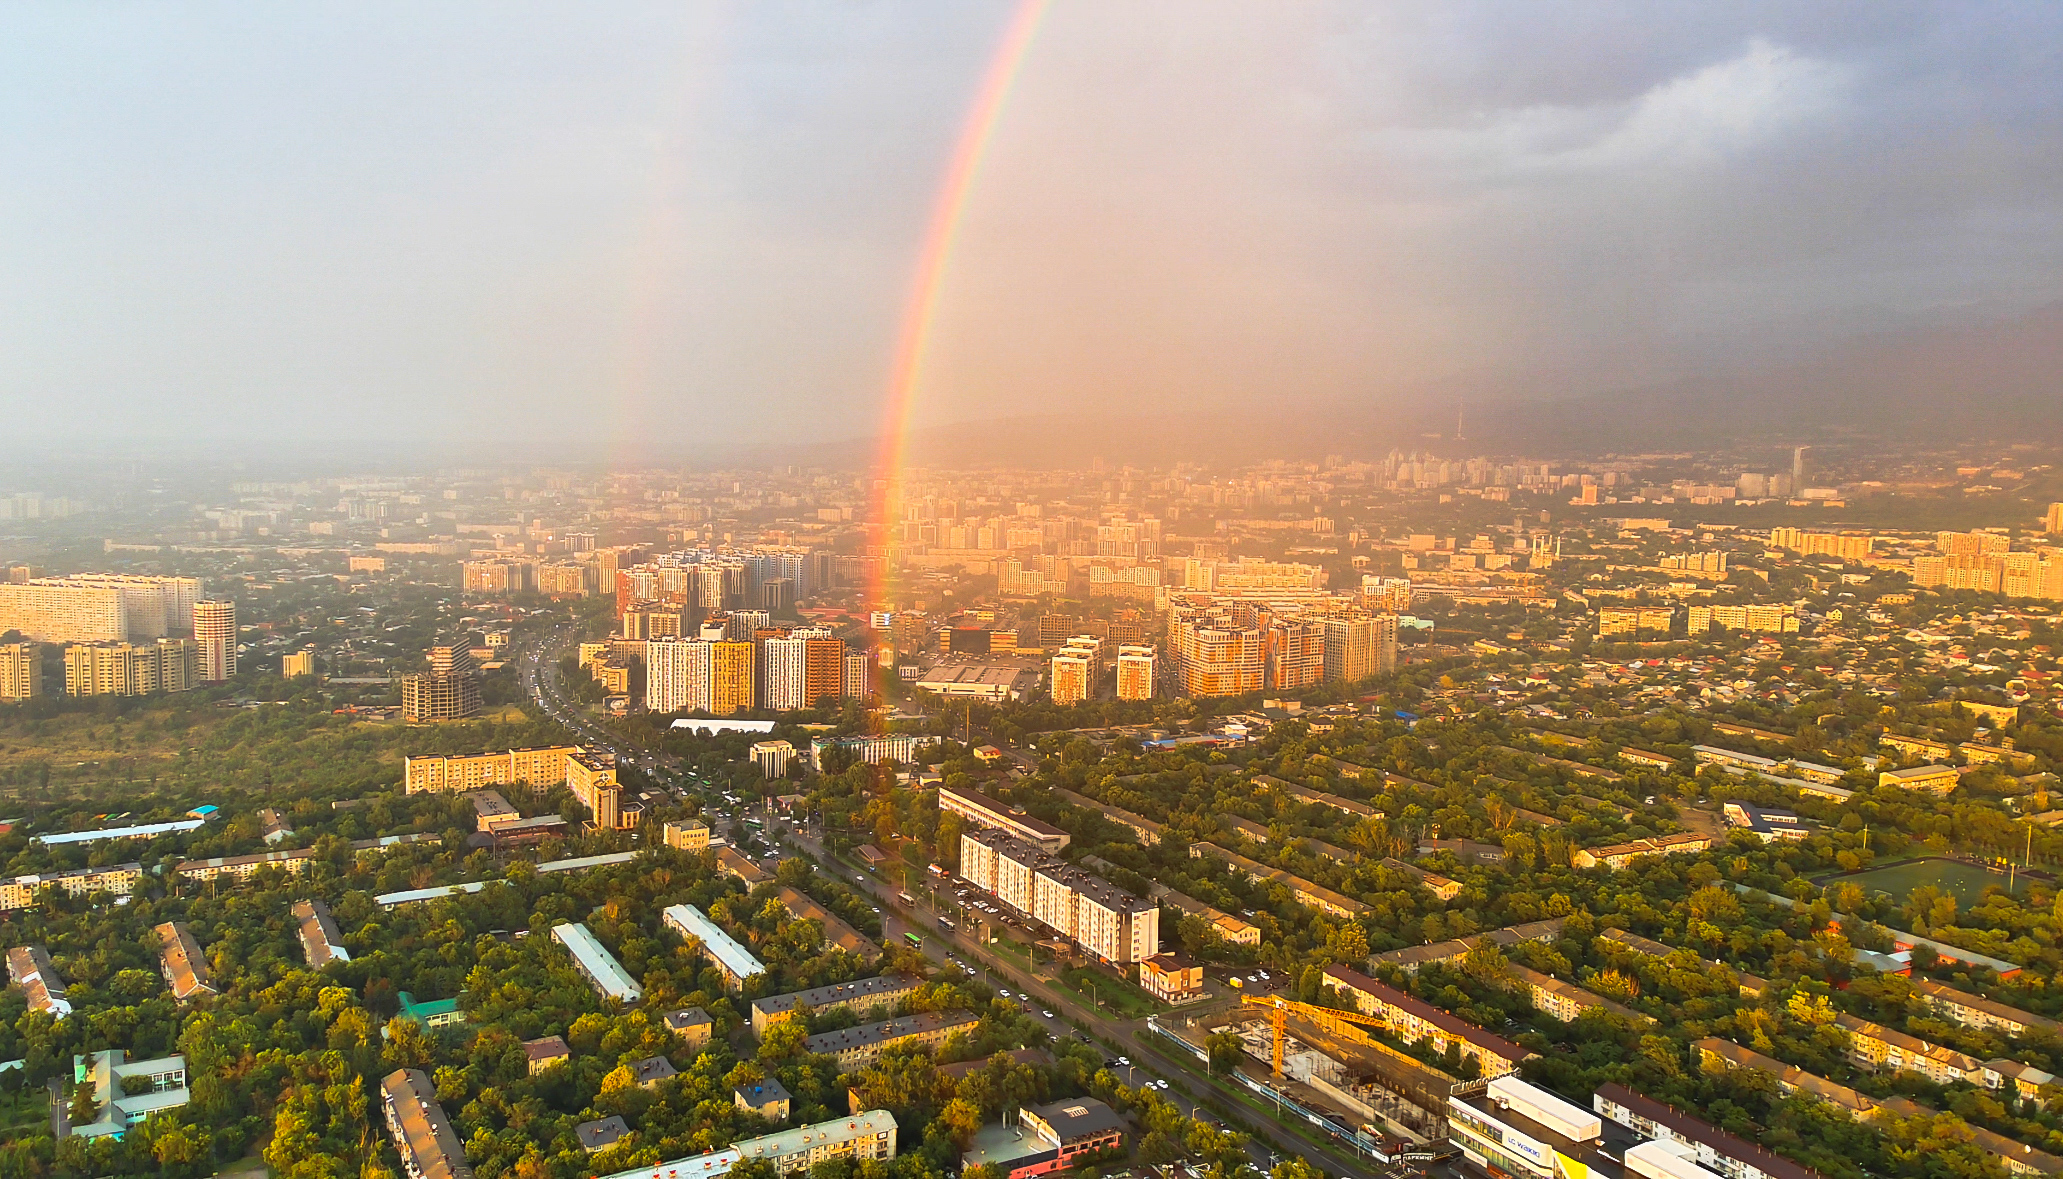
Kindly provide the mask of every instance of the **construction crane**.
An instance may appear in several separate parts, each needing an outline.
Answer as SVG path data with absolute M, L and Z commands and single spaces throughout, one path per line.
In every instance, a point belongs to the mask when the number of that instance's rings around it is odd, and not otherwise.
M 1282 1077 L 1286 1017 L 1292 1013 L 1333 1035 L 1371 1049 L 1393 1052 L 1367 1033 L 1364 1028 L 1390 1030 L 1390 1025 L 1380 1017 L 1322 1007 L 1276 996 L 1244 995 L 1242 1005 L 1262 1007 L 1269 1011 L 1273 1034 L 1272 1057 L 1273 1075 Z

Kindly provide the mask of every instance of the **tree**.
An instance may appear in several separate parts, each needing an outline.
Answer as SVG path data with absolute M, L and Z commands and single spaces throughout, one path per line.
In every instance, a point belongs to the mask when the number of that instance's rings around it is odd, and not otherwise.
M 1229 1072 L 1235 1068 L 1244 1054 L 1243 1044 L 1237 1034 L 1221 1031 L 1211 1035 L 1205 1040 L 1210 1069 L 1214 1072 Z

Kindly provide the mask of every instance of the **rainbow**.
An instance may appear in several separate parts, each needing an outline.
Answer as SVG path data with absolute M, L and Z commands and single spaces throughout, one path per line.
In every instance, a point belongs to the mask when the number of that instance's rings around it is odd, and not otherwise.
M 885 402 L 881 449 L 874 468 L 868 518 L 884 547 L 890 544 L 901 517 L 902 482 L 911 416 L 948 266 L 980 170 L 1009 95 L 1051 0 L 1020 0 L 965 120 L 925 234 L 892 363 Z M 869 587 L 868 601 L 874 609 L 886 609 L 886 562 Z

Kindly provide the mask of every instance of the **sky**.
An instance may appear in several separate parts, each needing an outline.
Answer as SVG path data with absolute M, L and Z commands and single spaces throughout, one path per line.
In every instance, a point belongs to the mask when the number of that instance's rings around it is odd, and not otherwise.
M 1323 410 L 1597 392 L 1785 361 L 1843 341 L 2015 319 L 2063 298 L 2063 4 L 1338 2 L 1315 0 L 1051 0 L 997 119 L 945 267 L 911 414 L 918 425 L 1034 416 Z M 17 3 L 0 10 L 0 448 L 121 442 L 179 448 L 414 446 L 587 458 L 713 453 L 774 438 L 825 440 L 879 432 L 914 275 L 949 161 L 1017 0 L 628 3 Z

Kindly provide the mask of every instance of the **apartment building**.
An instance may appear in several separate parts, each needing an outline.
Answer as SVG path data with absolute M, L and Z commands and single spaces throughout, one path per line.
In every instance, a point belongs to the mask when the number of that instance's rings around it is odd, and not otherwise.
M 1150 645 L 1126 644 L 1120 646 L 1118 652 L 1116 693 L 1119 700 L 1133 701 L 1154 699 L 1158 668 L 1157 651 Z
M 1964 1026 L 1999 1031 L 2018 1038 L 2036 1030 L 2063 1036 L 2063 1023 L 1927 979 L 1912 979 L 1912 985 L 1930 1009 Z
M 813 770 L 822 772 L 825 754 L 834 749 L 847 750 L 859 762 L 876 765 L 891 762 L 908 765 L 915 762 L 922 751 L 938 743 L 937 737 L 908 734 L 888 734 L 874 736 L 812 737 L 808 762 Z
M 576 967 L 603 998 L 626 1004 L 636 1003 L 643 995 L 642 988 L 627 972 L 613 954 L 581 923 L 562 922 L 551 929 L 551 938 L 567 949 Z
M 228 878 L 241 882 L 263 868 L 274 868 L 297 876 L 306 865 L 314 860 L 316 853 L 312 848 L 274 851 L 237 856 L 184 861 L 174 869 L 183 880 L 207 881 Z
M 583 750 L 576 745 L 513 749 L 505 752 L 468 755 L 425 755 L 404 758 L 405 793 L 438 792 L 462 793 L 483 788 L 524 784 L 537 791 L 566 783 L 568 760 Z
M 1571 858 L 1572 865 L 1579 868 L 1602 866 L 1614 871 L 1621 870 L 1641 856 L 1687 854 L 1706 851 L 1712 843 L 1710 836 L 1684 833 L 1577 851 Z
M 34 643 L 0 643 L 0 702 L 15 701 L 43 696 L 42 658 L 41 645 Z
M 0 583 L 0 632 L 18 630 L 26 640 L 58 643 L 148 640 L 163 636 L 192 633 L 200 583 L 192 578 L 84 574 L 60 578 L 40 578 L 21 583 Z
M 870 1065 L 890 1046 L 915 1044 L 935 1048 L 956 1033 L 972 1034 L 980 1019 L 968 1011 L 929 1011 L 840 1030 L 816 1034 L 806 1038 L 806 1053 L 833 1057 L 839 1072 L 851 1072 Z
M 406 720 L 416 722 L 461 719 L 478 715 L 481 709 L 480 678 L 469 648 L 449 644 L 432 647 L 429 652 L 429 671 L 401 676 L 403 715 Z
M 1887 1069 L 1917 1073 L 1939 1084 L 1961 1081 L 1981 1082 L 1983 1063 L 1977 1058 L 1844 1013 L 1835 1016 L 1835 1024 L 1849 1033 L 1851 1059 L 1860 1066 L 1876 1070 Z
M 381 1106 L 388 1132 L 410 1179 L 472 1179 L 472 1170 L 468 1164 L 460 1138 L 439 1103 L 434 1085 L 426 1074 L 416 1069 L 400 1069 L 386 1075 L 380 1083 Z
M 289 911 L 295 921 L 305 960 L 310 969 L 319 970 L 333 961 L 350 961 L 350 954 L 343 945 L 341 933 L 327 904 L 320 899 L 294 902 Z
M 1159 842 L 1163 828 L 1159 823 L 1123 809 L 1098 802 L 1078 793 L 1063 788 L 1055 787 L 1052 793 L 1072 805 L 1097 812 L 1113 822 L 1132 830 L 1142 846 L 1152 846 Z
M 1209 857 L 1218 859 L 1234 870 L 1252 879 L 1274 881 L 1287 885 L 1298 902 L 1338 917 L 1356 917 L 1369 910 L 1366 904 L 1289 872 L 1263 864 L 1214 844 L 1205 842 L 1191 844 L 1189 850 L 1190 858 Z
M 141 863 L 132 862 L 101 867 L 76 869 L 50 873 L 24 875 L 0 880 L 0 911 L 12 911 L 35 907 L 37 892 L 46 887 L 58 887 L 69 897 L 88 896 L 98 891 L 117 896 L 130 896 L 143 873 Z
M 1353 1003 L 1362 1014 L 1382 1019 L 1393 1034 L 1408 1042 L 1430 1040 L 1437 1051 L 1444 1053 L 1452 1046 L 1477 1063 L 1483 1077 L 1496 1078 L 1512 1073 L 1520 1062 L 1534 1053 L 1414 997 L 1349 968 L 1335 965 L 1325 968 L 1323 982 Z
M 1516 963 L 1507 963 L 1506 975 L 1516 988 L 1524 992 L 1535 1009 L 1564 1022 L 1572 1022 L 1587 1012 L 1600 1010 L 1640 1023 L 1652 1024 L 1656 1021 L 1651 1017 L 1574 985 Z
M 739 990 L 751 979 L 765 973 L 765 966 L 746 948 L 693 905 L 677 904 L 664 909 L 662 916 L 663 922 L 681 936 L 699 945 L 719 970 L 727 989 Z
M 923 984 L 923 980 L 910 976 L 888 975 L 755 999 L 750 1006 L 750 1021 L 755 1037 L 763 1037 L 769 1028 L 800 1010 L 821 1013 L 836 1010 L 850 1010 L 863 1015 L 875 1008 L 893 1009 Z
M 150 644 L 120 643 L 73 644 L 64 648 L 65 694 L 74 697 L 111 696 L 140 696 L 162 691 L 173 692 L 189 690 L 199 685 L 199 651 L 193 639 L 161 638 Z
M 1023 809 L 1010 806 L 972 789 L 940 787 L 939 804 L 943 811 L 958 814 L 978 827 L 1000 831 L 1016 839 L 1033 845 L 1050 854 L 1057 854 L 1068 846 L 1071 837 L 1066 831 L 1029 815 Z
M 10 981 L 23 990 L 29 1010 L 44 1012 L 60 1020 L 71 1014 L 72 1008 L 66 997 L 66 984 L 56 970 L 45 947 L 37 944 L 10 948 L 6 953 Z
M 598 830 L 621 830 L 634 828 L 642 816 L 642 804 L 623 801 L 621 788 L 616 779 L 616 766 L 613 755 L 582 750 L 567 759 L 566 785 L 578 802 L 589 810 L 591 825 Z
M 880 947 L 807 894 L 787 885 L 779 885 L 775 895 L 794 921 L 816 921 L 823 931 L 822 946 L 827 949 L 841 950 L 869 962 L 877 960 L 882 952 Z
M 1393 857 L 1387 857 L 1381 861 L 1381 866 L 1409 877 L 1415 880 L 1442 901 L 1450 901 L 1464 889 L 1462 883 Z
M 782 1179 L 809 1173 L 818 1164 L 849 1160 L 855 1163 L 885 1161 L 894 1157 L 897 1149 L 897 1125 L 888 1110 L 871 1110 L 845 1117 L 741 1141 L 720 1150 L 612 1174 L 605 1179 L 721 1179 L 743 1160 L 766 1160 Z
M 157 939 L 161 968 L 175 999 L 182 1001 L 217 993 L 210 980 L 206 959 L 198 943 L 184 923 L 166 922 L 154 927 L 153 933 Z
M 1079 704 L 1092 698 L 1096 689 L 1097 673 L 1095 640 L 1090 639 L 1086 649 L 1071 641 L 1051 658 L 1049 674 L 1049 691 L 1054 704 L 1061 706 Z
M 192 629 L 198 657 L 199 677 L 203 682 L 218 683 L 234 678 L 238 672 L 239 648 L 236 603 L 226 600 L 205 600 L 192 603 Z
M 1654 1142 L 1674 1143 L 1690 1152 L 1686 1157 L 1695 1164 L 1728 1179 L 1821 1179 L 1819 1173 L 1785 1158 L 1756 1143 L 1741 1139 L 1674 1107 L 1641 1095 L 1615 1082 L 1605 1082 L 1593 1094 L 1592 1107 L 1605 1118 Z

